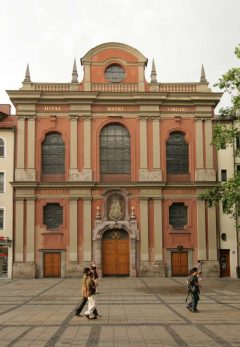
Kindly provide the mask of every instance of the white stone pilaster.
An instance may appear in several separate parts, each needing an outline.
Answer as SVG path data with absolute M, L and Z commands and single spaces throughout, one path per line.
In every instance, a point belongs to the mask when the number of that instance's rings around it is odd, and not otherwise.
M 26 261 L 29 262 L 34 262 L 35 236 L 35 199 L 30 199 L 32 200 L 27 200 L 27 214 L 26 229 L 27 227 L 26 234 Z
M 77 203 L 77 199 L 71 199 L 70 202 L 70 231 L 69 250 L 69 260 L 72 261 L 77 261 L 77 228 L 78 218 Z
M 149 246 L 148 227 L 148 200 L 146 199 L 141 199 L 140 202 L 140 245 L 141 243 L 140 252 L 140 257 L 141 261 L 149 261 Z

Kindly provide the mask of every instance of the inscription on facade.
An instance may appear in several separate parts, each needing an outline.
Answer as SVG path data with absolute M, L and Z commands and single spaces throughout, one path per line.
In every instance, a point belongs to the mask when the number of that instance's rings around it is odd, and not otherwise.
M 114 112 L 119 112 L 124 111 L 124 107 L 123 106 L 119 107 L 121 106 L 109 106 L 108 108 L 107 106 L 107 111 Z
M 69 110 L 69 105 L 66 105 L 63 104 L 59 105 L 37 105 L 37 111 L 40 112 L 68 112 Z
M 39 194 L 48 195 L 60 195 L 66 193 L 64 194 L 69 193 L 65 190 L 61 189 L 43 189 L 38 191 Z

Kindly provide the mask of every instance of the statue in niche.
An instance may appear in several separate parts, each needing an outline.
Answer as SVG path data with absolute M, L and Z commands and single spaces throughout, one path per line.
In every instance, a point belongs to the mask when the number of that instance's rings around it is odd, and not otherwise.
M 119 201 L 117 198 L 114 198 L 112 202 L 110 207 L 109 218 L 112 220 L 121 220 L 123 218 L 123 214 L 120 202 Z

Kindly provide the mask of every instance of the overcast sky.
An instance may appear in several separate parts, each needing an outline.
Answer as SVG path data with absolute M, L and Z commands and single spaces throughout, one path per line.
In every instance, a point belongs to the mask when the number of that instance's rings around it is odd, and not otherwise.
M 0 61 L 0 103 L 10 103 L 5 89 L 19 89 L 24 78 L 27 62 L 30 66 L 31 78 L 33 82 L 70 82 L 74 57 L 77 59 L 77 65 L 80 81 L 82 77 L 82 68 L 79 59 L 84 56 L 88 50 L 101 43 L 114 41 L 128 44 L 139 50 L 148 60 L 148 66 L 146 70 L 146 79 L 149 80 L 152 59 L 155 58 L 158 82 L 199 82 L 201 64 L 204 64 L 207 80 L 213 85 L 224 72 L 239 63 L 234 54 L 234 47 L 240 43 L 240 0 L 0 0 L 0 42 L 1 46 Z M 222 102 L 224 106 L 229 103 L 228 98 L 224 98 Z

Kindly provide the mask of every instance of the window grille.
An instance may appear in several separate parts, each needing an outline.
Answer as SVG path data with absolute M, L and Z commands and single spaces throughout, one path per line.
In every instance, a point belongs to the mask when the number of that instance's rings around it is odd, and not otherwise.
M 174 132 L 172 133 L 171 133 L 167 142 L 166 151 L 167 151 L 166 155 L 167 159 L 167 174 L 188 174 L 189 172 L 189 150 L 188 145 L 185 141 L 184 134 L 180 132 Z
M 131 172 L 130 146 L 130 137 L 129 133 L 127 129 L 121 125 L 116 124 L 112 124 L 103 128 L 100 135 L 100 169 L 102 174 L 122 174 L 127 174 Z
M 4 141 L 1 137 L 0 139 L 0 157 L 4 157 L 4 148 L 5 150 L 4 145 Z
M 42 144 L 42 173 L 45 174 L 52 175 L 57 174 L 61 174 L 61 175 L 65 173 L 65 145 L 60 133 L 52 133 L 51 134 L 47 134 L 43 143 Z
M 169 224 L 172 225 L 173 229 L 183 229 L 186 224 L 187 226 L 187 222 L 188 216 L 187 217 L 188 208 L 183 204 L 185 203 L 174 203 L 170 206 L 169 211 Z
M 54 229 L 58 229 L 61 224 L 62 226 L 63 222 L 63 207 L 59 205 L 61 204 L 55 203 L 50 203 L 43 207 L 43 222 L 47 227 L 48 230 Z
M 127 240 L 128 238 L 128 234 L 125 230 L 119 229 L 110 229 L 112 230 L 107 230 L 103 235 L 102 240 L 112 240 L 112 239 Z
M 4 193 L 4 173 L 2 172 L 0 172 L 0 193 Z
M 124 69 L 120 66 L 116 64 L 114 64 L 107 67 L 107 69 L 105 71 L 105 77 L 108 81 L 115 82 L 121 82 L 125 77 L 125 73 Z
M 0 229 L 3 229 L 4 227 L 4 209 L 0 209 Z
M 240 135 L 237 135 L 236 138 L 236 149 L 239 150 L 240 150 Z

